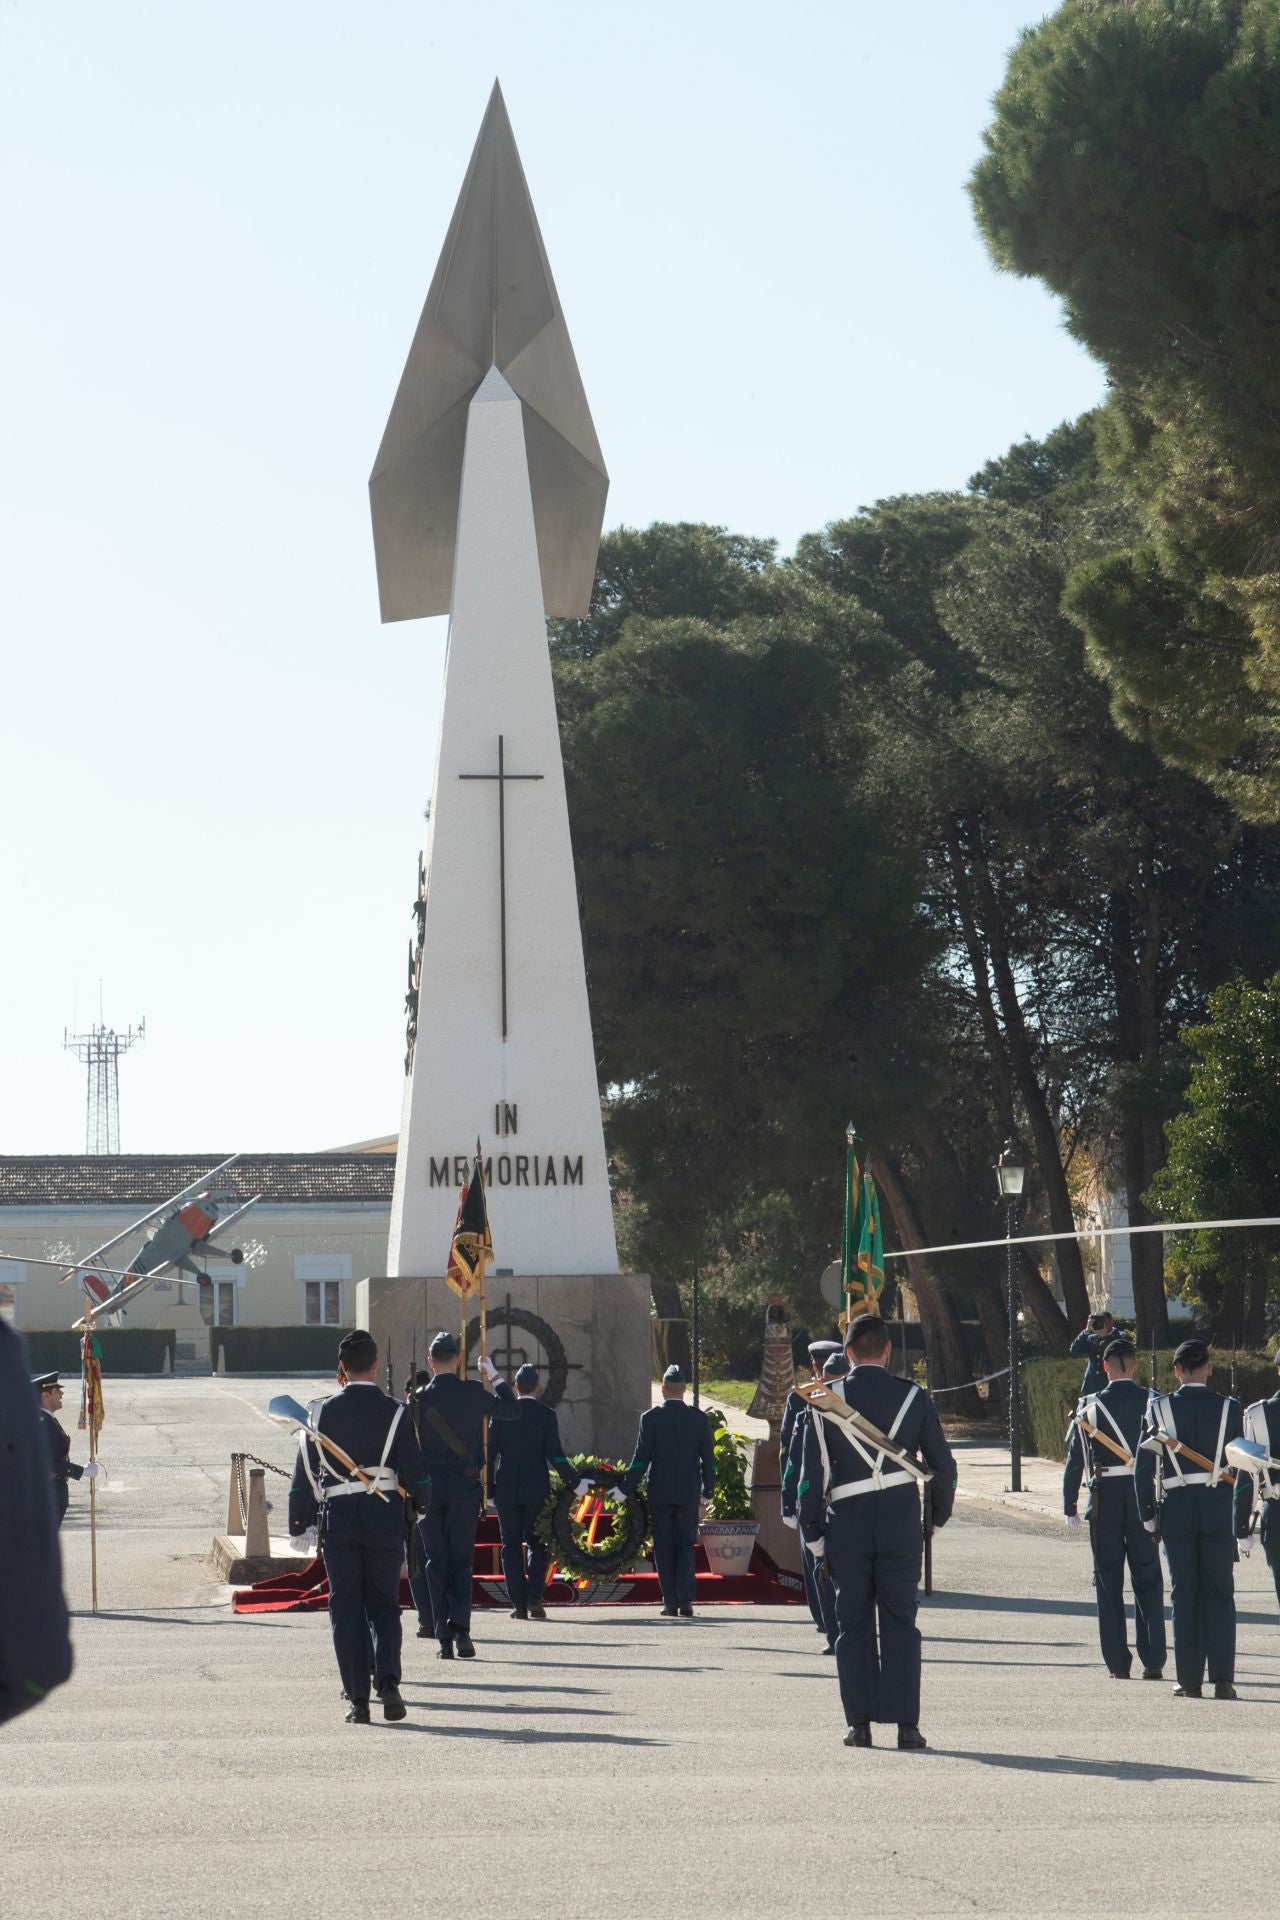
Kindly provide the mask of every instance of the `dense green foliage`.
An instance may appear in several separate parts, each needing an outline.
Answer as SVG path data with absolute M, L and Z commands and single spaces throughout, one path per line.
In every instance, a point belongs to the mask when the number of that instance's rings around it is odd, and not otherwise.
M 1025 32 L 1011 59 L 972 185 L 975 210 L 994 259 L 1007 270 L 1039 278 L 1063 300 L 1068 327 L 1106 367 L 1113 392 L 1098 427 L 1102 465 L 1133 503 L 1141 528 L 1113 552 L 1083 564 L 1066 603 L 1087 636 L 1092 663 L 1107 680 L 1119 721 L 1173 764 L 1202 774 L 1250 818 L 1275 819 L 1280 812 L 1280 568 L 1275 530 L 1280 499 L 1280 363 L 1274 347 L 1280 317 L 1280 10 L 1273 0 L 1066 0 L 1051 17 Z
M 597 1039 L 627 1264 L 651 1273 L 661 1316 L 686 1314 L 693 1265 L 702 1275 L 708 1367 L 751 1368 L 770 1292 L 789 1298 L 801 1329 L 828 1330 L 815 1282 L 838 1239 L 843 1123 L 857 1121 L 874 1159 L 893 1245 L 909 1247 L 1000 1232 L 991 1160 L 1012 1127 L 1022 1132 L 1033 1163 L 1024 1217 L 1069 1231 L 1085 1174 L 1122 1193 L 1135 1221 L 1164 1157 L 1164 1122 L 1177 1108 L 1187 1067 L 1178 1032 L 1223 980 L 1268 972 L 1280 937 L 1280 847 L 1116 726 L 1061 599 L 1068 578 L 1132 523 L 1098 466 L 1088 420 L 988 463 L 966 494 L 889 501 L 802 541 L 793 561 L 761 563 L 762 544 L 690 527 L 615 532 L 602 545 L 605 615 L 556 630 L 555 655 Z M 970 1377 L 960 1311 L 977 1315 L 991 1354 L 1006 1340 L 1000 1255 L 912 1262 L 908 1281 L 940 1383 Z M 1087 1311 L 1086 1275 L 1073 1242 L 1061 1242 L 1046 1270 L 1024 1259 L 1021 1280 L 1036 1339 L 1061 1347 Z M 1140 1333 L 1165 1337 L 1159 1238 L 1133 1242 Z M 626 611 L 676 602 L 696 554 L 699 619 Z
M 1185 1108 L 1169 1125 L 1169 1161 L 1153 1183 L 1152 1200 L 1164 1218 L 1264 1218 L 1276 1214 L 1280 1157 L 1280 973 L 1258 986 L 1240 982 L 1223 985 L 1210 997 L 1208 1022 L 1185 1031 L 1183 1038 L 1194 1056 Z M 1280 1290 L 1280 1246 L 1275 1229 L 1182 1235 L 1169 1242 L 1169 1268 L 1181 1289 L 1208 1305 L 1217 1342 L 1260 1343 L 1266 1335 L 1268 1298 Z
M 1022 1429 L 1024 1450 L 1043 1458 L 1066 1460 L 1068 1424 L 1079 1395 L 1084 1368 L 1082 1360 L 1056 1357 L 1032 1359 L 1022 1370 Z M 1235 1392 L 1244 1404 L 1272 1395 L 1277 1389 L 1277 1372 L 1271 1353 L 1264 1351 L 1240 1351 L 1235 1354 Z M 1233 1355 L 1229 1349 L 1213 1348 L 1211 1385 L 1222 1394 L 1231 1391 Z M 1171 1349 L 1156 1351 L 1156 1379 L 1161 1392 L 1176 1390 Z M 1142 1352 L 1139 1357 L 1135 1378 L 1142 1387 L 1151 1385 L 1150 1353 Z
M 339 1343 L 349 1329 L 325 1326 L 292 1326 L 270 1327 L 249 1326 L 215 1327 L 209 1333 L 212 1369 L 235 1373 L 289 1371 L 336 1371 Z
M 177 1336 L 171 1329 L 125 1328 L 103 1328 L 97 1336 L 102 1352 L 103 1379 L 112 1374 L 158 1374 L 164 1371 L 166 1353 L 172 1371 Z M 34 1373 L 60 1369 L 67 1389 L 67 1407 L 71 1407 L 81 1369 L 81 1337 L 69 1330 L 33 1330 L 23 1334 L 30 1370 Z

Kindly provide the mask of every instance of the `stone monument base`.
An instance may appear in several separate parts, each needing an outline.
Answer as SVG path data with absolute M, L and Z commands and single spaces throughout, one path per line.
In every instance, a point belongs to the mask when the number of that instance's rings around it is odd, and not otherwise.
M 640 1413 L 651 1404 L 650 1291 L 648 1275 L 522 1276 L 490 1273 L 486 1287 L 489 1354 L 507 1379 L 526 1360 L 540 1367 L 540 1397 L 556 1411 L 567 1454 L 586 1452 L 625 1461 L 632 1457 Z M 461 1303 L 440 1277 L 372 1276 L 359 1281 L 356 1291 L 356 1323 L 370 1330 L 378 1344 L 380 1379 L 389 1359 L 396 1392 L 401 1391 L 415 1362 L 425 1368 L 429 1341 L 439 1330 L 461 1331 Z M 469 1309 L 468 1372 L 473 1373 L 478 1342 L 478 1314 L 473 1302 Z

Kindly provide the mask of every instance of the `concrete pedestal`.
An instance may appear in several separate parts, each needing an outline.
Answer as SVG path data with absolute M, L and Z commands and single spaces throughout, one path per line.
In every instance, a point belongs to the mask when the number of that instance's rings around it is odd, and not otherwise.
M 758 1543 L 780 1569 L 798 1574 L 801 1570 L 799 1531 L 785 1525 L 781 1517 L 779 1448 L 777 1440 L 759 1440 L 754 1443 L 750 1479 L 753 1509 L 760 1527 Z
M 555 1407 L 567 1453 L 588 1452 L 625 1461 L 632 1457 L 640 1414 L 650 1403 L 650 1291 L 648 1275 L 489 1276 L 487 1296 L 490 1355 L 507 1378 L 526 1359 L 540 1367 L 542 1399 Z M 459 1331 L 462 1305 L 439 1277 L 374 1276 L 359 1281 L 356 1292 L 357 1324 L 369 1328 L 378 1343 L 380 1374 L 390 1356 L 396 1390 L 401 1391 L 415 1359 L 424 1368 L 429 1341 L 439 1330 Z M 469 1343 L 469 1374 L 474 1378 L 474 1352 Z M 473 1304 L 467 1318 L 474 1324 L 478 1313 Z

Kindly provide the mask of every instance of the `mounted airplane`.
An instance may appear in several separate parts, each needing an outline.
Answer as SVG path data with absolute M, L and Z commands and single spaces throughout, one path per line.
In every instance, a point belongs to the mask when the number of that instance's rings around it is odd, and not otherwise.
M 78 1277 L 89 1306 L 74 1328 L 80 1332 L 105 1318 L 114 1319 L 129 1303 L 172 1268 L 193 1277 L 197 1285 L 200 1310 L 206 1325 L 213 1322 L 212 1278 L 200 1262 L 211 1258 L 228 1259 L 234 1266 L 244 1263 L 242 1248 L 223 1249 L 212 1240 L 241 1218 L 261 1197 L 260 1193 L 243 1202 L 227 1181 L 218 1179 L 241 1156 L 233 1155 L 132 1224 L 61 1275 L 62 1282 Z M 108 1256 L 148 1226 L 151 1230 L 126 1268 L 107 1265 Z

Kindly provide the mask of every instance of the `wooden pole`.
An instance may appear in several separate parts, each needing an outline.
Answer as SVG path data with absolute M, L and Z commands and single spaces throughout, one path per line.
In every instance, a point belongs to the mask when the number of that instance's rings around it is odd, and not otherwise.
M 90 1314 L 82 1342 L 82 1402 L 86 1411 L 90 1464 L 96 1463 L 96 1399 L 92 1391 L 90 1372 L 92 1353 L 92 1315 Z M 97 1473 L 90 1479 L 91 1586 L 92 1613 L 96 1616 L 99 1610 L 96 1525 L 97 1521 Z

